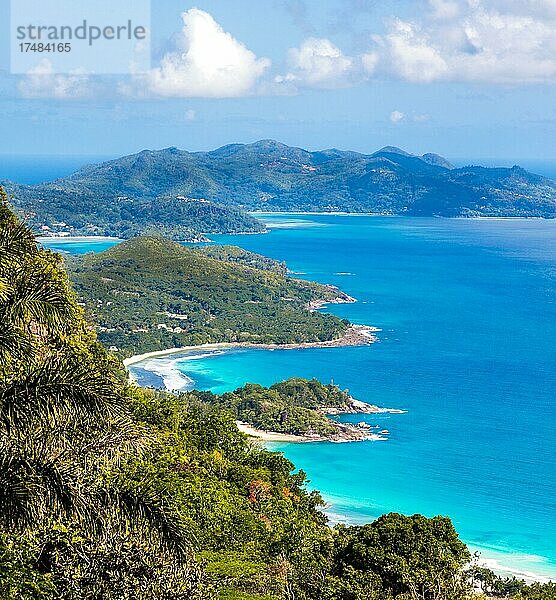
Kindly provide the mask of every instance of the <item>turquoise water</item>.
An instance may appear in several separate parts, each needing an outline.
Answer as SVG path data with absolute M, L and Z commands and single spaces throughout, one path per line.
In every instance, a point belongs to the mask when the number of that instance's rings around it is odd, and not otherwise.
M 116 238 L 102 237 L 97 238 L 84 236 L 82 237 L 52 238 L 44 237 L 39 240 L 43 246 L 57 251 L 63 254 L 84 254 L 88 252 L 101 252 L 115 245 L 121 241 Z
M 308 474 L 312 486 L 322 491 L 335 518 L 357 522 L 367 521 L 386 511 L 450 515 L 463 539 L 489 559 L 492 566 L 503 565 L 507 572 L 527 573 L 556 578 L 556 457 L 554 453 L 556 368 L 556 222 L 537 220 L 461 220 L 299 215 L 267 217 L 273 231 L 268 235 L 214 237 L 220 243 L 231 243 L 286 261 L 291 269 L 307 279 L 336 284 L 360 302 L 331 307 L 332 312 L 355 322 L 381 327 L 380 342 L 369 347 L 292 350 L 237 350 L 178 361 L 179 369 L 194 380 L 196 387 L 217 391 L 230 390 L 248 381 L 269 384 L 294 375 L 334 381 L 358 398 L 387 407 L 407 409 L 407 414 L 369 415 L 365 419 L 391 431 L 388 441 L 341 444 L 274 444 Z

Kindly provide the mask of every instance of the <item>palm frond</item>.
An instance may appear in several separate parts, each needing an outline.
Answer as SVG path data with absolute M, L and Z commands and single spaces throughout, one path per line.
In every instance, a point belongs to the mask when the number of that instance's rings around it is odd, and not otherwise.
M 24 274 L 16 279 L 13 285 L 14 290 L 10 297 L 8 304 L 8 316 L 12 322 L 19 325 L 26 324 L 33 321 L 51 328 L 58 327 L 72 318 L 74 307 L 66 287 L 60 282 L 54 280 L 48 272 L 37 270 L 37 271 Z
M 121 515 L 135 528 L 155 531 L 159 535 L 161 543 L 169 550 L 177 555 L 184 557 L 191 549 L 191 543 L 185 538 L 185 530 L 180 518 L 166 497 L 161 493 L 146 484 L 137 484 L 133 486 L 124 484 L 120 486 L 116 485 L 99 491 L 99 502 L 108 507 L 116 507 Z
M 0 222 L 0 265 L 7 265 L 13 261 L 17 261 L 23 257 L 28 256 L 37 252 L 37 246 L 32 231 L 23 223 L 19 221 L 15 221 L 12 214 L 12 218 L 6 219 Z
M 58 416 L 65 412 L 70 412 L 76 420 L 93 418 L 104 420 L 112 416 L 116 417 L 124 411 L 123 400 L 119 397 L 115 383 L 104 373 L 99 373 L 83 362 L 79 362 L 79 356 L 56 355 L 46 359 L 40 366 L 30 372 L 16 378 L 0 388 L 0 423 L 7 429 L 16 426 L 31 424 L 35 421 Z
M 28 336 L 19 328 L 14 327 L 11 323 L 4 321 L 0 321 L 0 373 L 4 370 L 12 359 L 19 360 L 27 359 L 28 360 L 32 359 L 33 353 L 33 348 Z
M 80 448 L 76 450 L 76 456 L 84 460 L 91 456 L 96 457 L 101 456 L 114 465 L 118 465 L 121 459 L 131 456 L 138 456 L 146 450 L 153 441 L 152 436 L 148 434 L 146 430 L 138 425 L 126 415 L 120 415 L 107 424 L 103 426 L 103 430 Z
M 0 303 L 4 303 L 8 299 L 10 294 L 14 290 L 9 283 L 7 277 L 0 277 Z
M 4 527 L 20 529 L 36 526 L 46 516 L 65 516 L 85 513 L 85 506 L 82 494 L 77 483 L 78 467 L 72 462 L 49 456 L 34 455 L 28 446 L 15 448 L 5 443 L 0 446 L 0 522 Z

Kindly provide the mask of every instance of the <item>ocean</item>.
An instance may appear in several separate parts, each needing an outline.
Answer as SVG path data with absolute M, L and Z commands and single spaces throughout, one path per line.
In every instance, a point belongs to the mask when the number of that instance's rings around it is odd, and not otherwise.
M 0 181 L 7 180 L 30 185 L 54 180 L 71 174 L 85 165 L 98 163 L 115 158 L 112 156 L 84 155 L 10 155 L 0 154 Z
M 181 357 L 162 358 L 134 368 L 136 375 L 146 383 L 160 384 L 162 377 L 181 374 L 197 388 L 223 392 L 252 381 L 267 385 L 292 376 L 313 377 L 348 389 L 354 397 L 383 407 L 404 409 L 408 413 L 344 417 L 389 429 L 388 440 L 355 443 L 271 444 L 307 473 L 311 487 L 321 491 L 332 520 L 361 523 L 389 511 L 450 515 L 463 540 L 500 572 L 521 576 L 556 579 L 556 455 L 553 442 L 556 431 L 556 222 L 536 219 L 442 219 L 294 214 L 263 216 L 272 231 L 264 235 L 211 237 L 218 243 L 234 244 L 285 261 L 298 277 L 336 285 L 359 300 L 356 304 L 330 306 L 329 311 L 358 323 L 380 327 L 379 342 L 368 347 L 289 350 L 242 349 L 223 352 L 193 352 Z M 47 245 L 69 252 L 97 251 L 114 242 L 51 242 Z

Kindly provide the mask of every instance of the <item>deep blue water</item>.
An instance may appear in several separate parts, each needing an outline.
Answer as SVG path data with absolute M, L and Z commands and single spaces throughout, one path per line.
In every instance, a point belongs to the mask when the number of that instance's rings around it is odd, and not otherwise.
M 268 384 L 292 376 L 317 377 L 327 383 L 331 379 L 360 399 L 388 407 L 406 409 L 408 413 L 366 417 L 369 422 L 391 430 L 388 441 L 341 444 L 287 444 L 273 445 L 307 472 L 312 486 L 320 490 L 330 505 L 329 512 L 354 522 L 367 521 L 386 511 L 450 515 L 465 542 L 511 570 L 556 577 L 556 457 L 553 444 L 556 431 L 556 222 L 540 220 L 463 220 L 299 215 L 269 217 L 271 234 L 247 236 L 214 236 L 219 243 L 232 243 L 285 261 L 300 277 L 337 285 L 360 301 L 356 304 L 331 307 L 332 312 L 355 322 L 380 326 L 379 343 L 368 347 L 294 350 L 241 350 L 178 361 L 178 367 L 202 389 L 230 390 L 248 381 Z M 171 360 L 161 358 L 163 368 Z
M 52 180 L 69 175 L 85 165 L 102 162 L 114 157 L 90 155 L 46 155 L 26 156 L 12 155 L 0 155 L 0 181 L 8 180 L 24 184 L 34 184 Z

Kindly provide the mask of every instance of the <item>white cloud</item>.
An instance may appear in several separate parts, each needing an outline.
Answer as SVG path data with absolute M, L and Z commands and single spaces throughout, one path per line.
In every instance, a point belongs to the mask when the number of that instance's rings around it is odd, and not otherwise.
M 397 110 L 394 110 L 390 115 L 390 121 L 395 124 L 399 123 L 405 119 L 405 115 L 404 113 Z
M 556 0 L 485 0 L 483 4 L 494 10 L 525 16 L 548 19 L 556 19 Z
M 369 52 L 361 56 L 361 60 L 364 71 L 369 75 L 373 74 L 376 71 L 380 58 L 377 52 Z
M 280 75 L 275 78 L 275 83 L 294 83 L 302 86 L 317 87 L 336 87 L 344 85 L 349 81 L 349 77 L 353 70 L 354 62 L 352 58 L 344 55 L 342 51 L 329 40 L 325 38 L 307 38 L 300 47 L 290 49 L 288 55 L 288 64 L 291 70 L 285 75 Z
M 556 27 L 548 23 L 526 16 L 499 13 L 480 7 L 464 23 L 462 29 L 472 48 L 471 52 L 455 52 L 452 56 L 453 69 L 462 79 L 470 81 L 476 80 L 509 83 L 541 82 L 556 77 Z
M 258 80 L 270 65 L 270 61 L 265 58 L 259 58 L 242 43 L 226 32 L 207 12 L 194 8 L 183 13 L 182 17 L 184 25 L 174 50 L 165 54 L 160 61 L 160 66 L 152 70 L 146 78 L 150 91 L 159 96 L 176 97 L 212 97 L 216 98 L 245 96 L 252 93 Z
M 429 4 L 433 10 L 433 18 L 438 19 L 452 19 L 459 15 L 460 8 L 457 2 L 452 0 L 429 0 Z
M 394 18 L 385 35 L 373 37 L 378 45 L 381 61 L 386 71 L 408 81 L 425 83 L 439 80 L 492 83 L 497 84 L 520 84 L 556 81 L 556 0 L 428 0 L 428 4 L 433 10 L 414 22 L 407 22 Z
M 85 72 L 77 70 L 69 74 L 59 74 L 55 73 L 51 62 L 47 59 L 43 59 L 23 77 L 18 84 L 18 88 L 20 95 L 26 98 L 79 99 L 87 97 L 91 94 L 89 78 Z
M 415 26 L 409 23 L 396 19 L 393 24 L 391 32 L 384 39 L 387 58 L 391 70 L 403 79 L 415 82 L 429 82 L 444 77 L 448 71 L 448 66 L 445 60 L 437 49 L 431 45 L 426 35 L 418 31 Z

